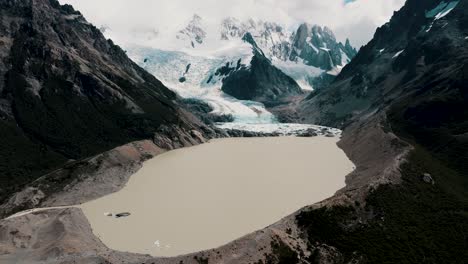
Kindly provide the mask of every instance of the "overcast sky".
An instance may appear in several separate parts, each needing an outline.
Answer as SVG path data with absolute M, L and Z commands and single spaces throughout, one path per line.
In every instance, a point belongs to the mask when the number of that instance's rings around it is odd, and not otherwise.
M 193 0 L 60 0 L 61 3 L 69 3 L 82 12 L 87 19 L 98 27 L 105 25 L 117 32 L 114 36 L 117 43 L 131 40 L 127 39 L 136 31 L 161 31 L 183 27 L 195 13 L 199 15 L 208 23 L 218 23 L 224 18 L 230 16 L 242 19 L 252 18 L 278 22 L 288 27 L 293 28 L 303 22 L 328 26 L 334 31 L 338 39 L 342 41 L 348 37 L 354 46 L 359 47 L 371 39 L 377 27 L 387 22 L 393 13 L 403 5 L 405 0 L 285 0 Z

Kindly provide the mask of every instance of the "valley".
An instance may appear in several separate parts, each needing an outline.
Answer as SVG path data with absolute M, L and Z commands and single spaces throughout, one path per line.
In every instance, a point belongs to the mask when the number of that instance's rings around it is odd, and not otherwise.
M 255 1 L 251 10 L 225 2 L 144 1 L 40 0 L 0 0 L 0 263 L 83 264 L 295 264 L 468 263 L 468 180 L 468 0 L 322 1 L 298 1 L 299 10 L 282 1 Z M 352 31 L 354 39 L 370 27 L 374 33 L 358 51 L 343 34 L 343 27 Z M 311 24 L 326 15 L 330 26 Z M 207 12 L 216 5 L 224 8 L 222 13 Z M 85 17 L 76 7 L 87 9 Z M 96 12 L 98 6 L 107 12 Z

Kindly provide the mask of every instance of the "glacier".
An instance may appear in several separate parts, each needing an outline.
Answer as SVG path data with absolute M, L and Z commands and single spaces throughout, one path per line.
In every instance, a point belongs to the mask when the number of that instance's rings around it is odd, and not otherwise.
M 136 46 L 128 47 L 128 55 L 139 65 L 159 79 L 169 88 L 177 93 L 184 98 L 193 98 L 201 100 L 207 103 L 214 109 L 212 113 L 223 115 L 233 115 L 235 123 L 254 124 L 261 124 L 276 123 L 277 121 L 273 114 L 266 110 L 265 106 L 259 102 L 242 100 L 236 99 L 226 94 L 221 90 L 222 82 L 216 75 L 216 70 L 228 63 L 234 64 L 239 61 L 248 66 L 253 56 L 251 45 L 239 41 L 230 45 L 220 50 L 213 51 L 208 54 L 189 54 L 185 52 L 175 51 L 169 51 L 146 47 Z M 185 78 L 184 82 L 180 81 L 181 77 Z
M 263 104 L 254 101 L 238 100 L 226 94 L 221 90 L 222 82 L 216 75 L 216 70 L 228 63 L 235 63 L 239 61 L 248 66 L 253 55 L 251 45 L 236 40 L 223 48 L 206 53 L 201 53 L 197 51 L 189 53 L 180 51 L 170 51 L 134 45 L 126 47 L 127 53 L 131 59 L 160 80 L 169 88 L 184 98 L 193 98 L 201 100 L 209 104 L 213 109 L 214 114 L 234 116 L 234 121 L 229 123 L 216 123 L 218 127 L 224 129 L 232 129 L 268 133 L 277 133 L 283 135 L 291 135 L 305 132 L 312 128 L 320 134 L 324 127 L 306 124 L 289 124 L 279 123 L 273 114 L 268 111 Z M 324 71 L 317 68 L 294 62 L 287 62 L 276 60 L 273 65 L 296 77 L 316 76 Z M 339 135 L 341 131 L 337 129 L 328 129 L 326 134 Z M 304 78 L 303 89 L 313 89 L 306 85 L 307 81 Z M 184 82 L 180 81 L 181 77 L 185 78 Z
M 234 120 L 230 123 L 221 123 L 217 124 L 220 128 L 244 130 L 256 132 L 276 132 L 280 134 L 289 134 L 300 133 L 310 129 L 318 130 L 317 126 L 298 124 L 280 124 L 274 115 L 268 111 L 264 105 L 259 102 L 237 99 L 225 93 L 221 89 L 224 76 L 219 71 L 223 68 L 233 68 L 241 66 L 249 69 L 254 54 L 252 44 L 243 41 L 243 37 L 246 32 L 252 33 L 256 42 L 264 55 L 269 59 L 274 66 L 295 80 L 303 91 L 313 91 L 312 83 L 315 78 L 327 74 L 336 76 L 351 59 L 344 50 L 353 49 L 347 40 L 346 45 L 338 44 L 341 60 L 331 69 L 326 70 L 321 67 L 312 66 L 309 62 L 298 56 L 291 58 L 291 49 L 297 49 L 293 43 L 298 32 L 293 32 L 275 23 L 254 20 L 240 21 L 234 18 L 227 18 L 214 28 L 209 28 L 201 17 L 195 15 L 188 25 L 175 33 L 159 31 L 143 35 L 132 42 L 122 43 L 129 57 L 139 65 L 160 80 L 163 84 L 183 98 L 200 100 L 210 105 L 213 110 L 211 114 L 232 116 Z M 308 26 L 313 34 L 318 35 L 320 40 L 316 47 L 312 42 L 312 35 L 307 37 L 307 42 L 318 53 L 319 49 L 328 53 L 331 62 L 330 49 L 320 33 L 322 29 L 317 26 Z M 336 41 L 332 32 L 326 26 L 322 31 L 328 34 L 331 42 Z M 113 37 L 113 31 L 107 27 L 104 33 L 108 37 Z

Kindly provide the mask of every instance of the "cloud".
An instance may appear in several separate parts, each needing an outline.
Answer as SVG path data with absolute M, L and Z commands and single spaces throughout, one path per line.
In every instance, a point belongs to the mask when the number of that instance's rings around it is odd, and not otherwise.
M 60 0 L 60 2 L 71 4 L 83 13 L 88 20 L 97 26 L 107 25 L 117 33 L 113 37 L 118 41 L 131 41 L 131 35 L 137 31 L 165 32 L 182 28 L 190 19 L 194 13 L 199 14 L 209 25 L 214 25 L 226 17 L 231 16 L 241 19 L 251 18 L 279 22 L 291 28 L 297 27 L 300 23 L 305 22 L 327 26 L 334 30 L 338 39 L 342 41 L 348 37 L 355 46 L 362 46 L 371 39 L 377 27 L 387 22 L 395 10 L 399 9 L 403 5 L 404 0 L 291 0 L 239 0 L 231 1 L 209 0 L 78 0 Z

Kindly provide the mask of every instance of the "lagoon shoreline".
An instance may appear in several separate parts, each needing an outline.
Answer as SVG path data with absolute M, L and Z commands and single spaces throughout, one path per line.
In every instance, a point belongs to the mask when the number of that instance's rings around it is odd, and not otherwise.
M 342 150 L 336 145 L 338 138 L 316 137 L 310 138 L 288 137 L 276 137 L 274 138 L 235 138 L 217 139 L 204 144 L 167 152 L 145 162 L 140 170 L 132 176 L 126 186 L 120 191 L 80 206 L 89 220 L 95 234 L 111 249 L 167 257 L 190 253 L 217 247 L 274 223 L 305 206 L 318 202 L 332 196 L 335 192 L 345 186 L 345 176 L 355 167 Z M 118 213 L 123 212 L 131 212 L 130 216 L 121 219 L 105 216 L 106 212 Z

